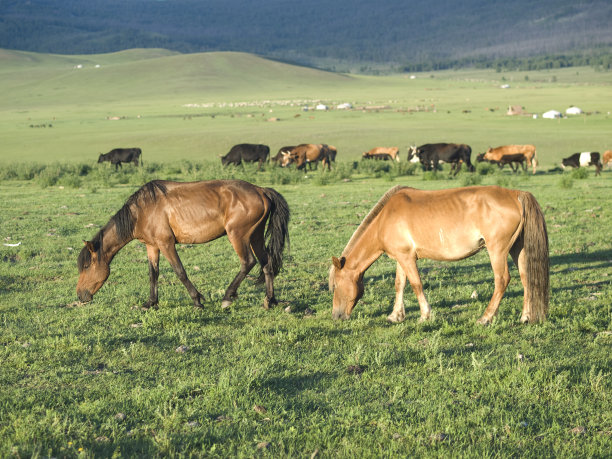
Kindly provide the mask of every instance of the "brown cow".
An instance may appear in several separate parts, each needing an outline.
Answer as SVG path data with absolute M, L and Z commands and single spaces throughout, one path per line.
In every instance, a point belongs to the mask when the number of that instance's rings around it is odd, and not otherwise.
M 270 162 L 274 162 L 278 165 L 280 165 L 284 154 L 290 153 L 296 146 L 284 146 L 279 149 L 277 153 L 274 157 L 270 157 Z
M 385 155 L 391 159 L 398 162 L 400 161 L 399 152 L 399 147 L 375 147 L 369 151 L 362 154 L 363 159 L 382 159 L 380 158 L 386 159 Z
M 604 165 L 608 168 L 612 167 L 612 150 L 608 150 L 603 153 L 602 161 L 603 165 Z
M 536 167 L 538 163 L 536 157 L 536 147 L 533 145 L 526 144 L 528 145 L 511 145 L 501 146 L 494 148 L 488 148 L 482 159 L 489 161 L 494 161 L 499 162 L 503 156 L 512 155 L 523 154 L 527 162 L 528 166 L 532 166 L 534 175 L 536 172 Z
M 327 165 L 328 170 L 331 170 L 330 161 L 330 155 L 332 151 L 328 145 L 322 144 L 301 144 L 296 147 L 289 153 L 282 152 L 283 156 L 280 163 L 282 167 L 286 167 L 292 163 L 296 164 L 297 169 L 304 169 L 307 163 L 310 168 L 313 163 L 316 165 L 320 160 L 322 162 L 324 170 Z

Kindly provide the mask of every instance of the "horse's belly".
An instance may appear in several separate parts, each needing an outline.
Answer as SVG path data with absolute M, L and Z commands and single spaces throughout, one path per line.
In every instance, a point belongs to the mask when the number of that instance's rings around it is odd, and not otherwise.
M 480 233 L 475 230 L 457 233 L 440 227 L 437 232 L 433 230 L 431 233 L 418 235 L 414 239 L 416 253 L 419 258 L 425 258 L 442 261 L 451 261 L 464 259 L 474 254 L 484 247 L 484 241 Z
M 208 220 L 192 219 L 187 220 L 177 219 L 175 221 L 171 221 L 170 225 L 174 234 L 177 243 L 191 244 L 204 243 L 217 239 L 225 234 L 225 227 L 213 219 Z

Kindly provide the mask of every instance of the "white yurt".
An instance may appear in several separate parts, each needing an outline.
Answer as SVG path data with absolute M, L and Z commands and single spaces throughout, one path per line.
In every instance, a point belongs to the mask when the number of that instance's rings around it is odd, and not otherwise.
M 578 115 L 583 114 L 583 110 L 578 107 L 574 106 L 567 108 L 565 112 L 568 115 Z
M 548 119 L 556 119 L 561 118 L 561 114 L 559 111 L 553 110 L 549 110 L 542 115 L 543 118 Z

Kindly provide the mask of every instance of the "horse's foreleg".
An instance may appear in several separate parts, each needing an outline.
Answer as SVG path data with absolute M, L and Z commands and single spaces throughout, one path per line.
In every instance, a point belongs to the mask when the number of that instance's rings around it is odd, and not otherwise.
M 250 246 L 249 241 L 242 236 L 228 234 L 228 238 L 239 258 L 241 263 L 241 269 L 230 284 L 226 291 L 222 301 L 221 307 L 225 308 L 229 307 L 237 295 L 237 290 L 241 283 L 255 265 L 256 261 Z
M 490 260 L 494 274 L 495 289 L 489 304 L 485 310 L 482 317 L 478 321 L 478 323 L 485 325 L 490 323 L 497 313 L 499 306 L 501 300 L 510 280 L 507 258 L 508 254 L 507 252 L 503 253 L 489 249 Z
M 194 306 L 202 309 L 203 307 L 200 301 L 204 298 L 202 296 L 188 278 L 186 272 L 178 255 L 173 241 L 164 246 L 160 247 L 161 252 L 168 260 L 174 271 L 188 291 L 194 303 Z
M 406 275 L 401 266 L 399 262 L 397 264 L 396 271 L 395 288 L 396 294 L 395 301 L 392 313 L 387 317 L 387 321 L 394 323 L 398 323 L 402 322 L 405 318 L 405 310 L 404 306 L 403 297 L 404 290 L 406 283 Z
M 418 301 L 420 309 L 420 321 L 424 321 L 429 319 L 431 315 L 431 308 L 424 294 L 421 279 L 417 267 L 415 254 L 408 254 L 407 256 L 397 259 L 409 281 Z
M 149 263 L 150 292 L 149 301 L 143 305 L 143 309 L 153 308 L 157 310 L 158 298 L 158 288 L 159 266 L 159 256 L 160 252 L 158 248 L 153 246 L 147 245 L 147 255 Z

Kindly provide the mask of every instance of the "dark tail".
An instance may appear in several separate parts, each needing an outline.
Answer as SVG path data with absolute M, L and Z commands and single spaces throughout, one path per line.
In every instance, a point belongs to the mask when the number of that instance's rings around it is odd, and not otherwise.
M 549 307 L 549 248 L 546 224 L 540 207 L 534 196 L 527 192 L 521 192 L 520 196 L 524 210 L 524 227 L 523 231 L 527 270 L 526 276 L 528 288 L 526 293 L 528 302 L 531 306 L 529 317 L 529 322 L 540 322 L 545 320 Z
M 269 188 L 264 188 L 264 194 L 271 200 L 271 205 L 265 237 L 267 243 L 266 248 L 271 264 L 274 276 L 280 272 L 283 262 L 282 255 L 284 250 L 285 244 L 289 245 L 289 238 L 288 225 L 290 217 L 290 210 L 286 201 L 282 195 L 273 189 Z M 259 276 L 259 280 L 263 281 L 263 270 Z

